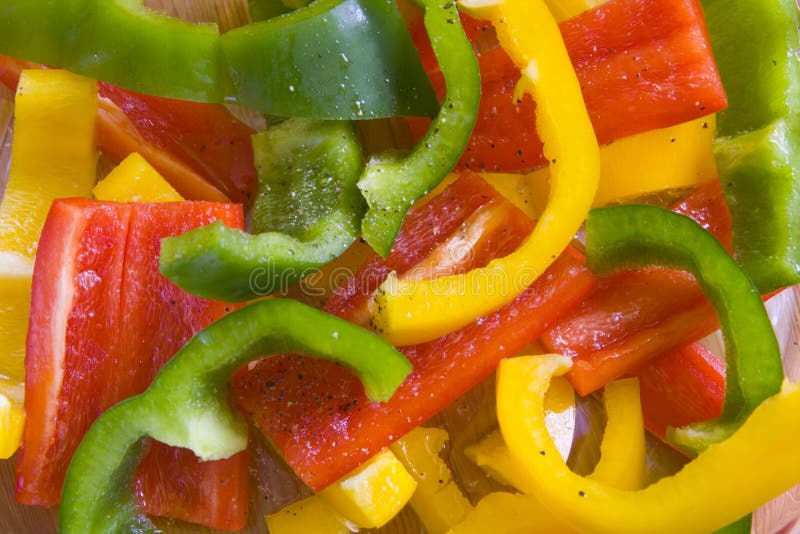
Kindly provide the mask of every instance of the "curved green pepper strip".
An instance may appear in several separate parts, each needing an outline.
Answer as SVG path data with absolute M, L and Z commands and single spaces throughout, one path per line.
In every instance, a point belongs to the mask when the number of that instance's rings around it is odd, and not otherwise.
M 464 33 L 454 1 L 414 0 L 417 4 L 425 9 L 424 22 L 435 54 L 446 82 L 446 93 L 439 112 L 426 134 L 407 156 L 401 157 L 395 155 L 383 156 L 369 162 L 358 185 L 367 201 L 369 208 L 362 224 L 362 236 L 382 257 L 388 255 L 406 213 L 412 204 L 440 183 L 454 166 L 467 144 L 476 120 L 481 90 L 479 69 L 470 43 Z
M 363 168 L 362 154 L 353 125 L 349 122 L 290 119 L 252 137 L 259 176 L 259 186 L 252 213 L 253 235 L 217 223 L 192 230 L 180 236 L 162 239 L 159 270 L 176 284 L 192 294 L 228 302 L 244 301 L 282 289 L 310 274 L 336 258 L 356 240 L 365 206 L 356 184 Z
M 337 362 L 351 369 L 362 382 L 368 397 L 374 401 L 387 401 L 410 371 L 412 366 L 399 352 L 375 335 L 357 326 L 294 301 L 271 300 L 254 303 L 226 316 L 199 333 L 162 369 L 146 392 L 115 405 L 94 422 L 75 454 L 66 476 L 60 509 L 59 533 L 129 532 L 156 532 L 155 528 L 140 511 L 133 495 L 133 474 L 145 448 L 144 438 L 148 436 L 170 445 L 189 448 L 203 460 L 224 458 L 244 449 L 247 443 L 246 425 L 242 417 L 228 405 L 227 394 L 229 377 L 246 362 L 277 353 L 293 352 Z
M 319 0 L 308 6 L 270 20 L 244 26 L 220 35 L 214 24 L 189 24 L 146 8 L 140 0 L 14 0 L 0 3 L 0 53 L 55 66 L 143 93 L 204 102 L 235 102 L 272 115 L 355 120 L 403 115 L 434 115 L 437 100 L 396 4 L 382 0 Z
M 718 114 L 717 122 L 719 137 L 713 145 L 720 179 L 731 214 L 735 257 L 763 293 L 800 283 L 800 148 L 800 59 L 797 52 L 800 47 L 800 17 L 795 0 L 702 0 L 713 51 L 729 101 L 729 107 Z
M 714 237 L 689 218 L 658 207 L 639 205 L 625 205 L 591 210 L 586 223 L 586 261 L 592 271 L 602 274 L 621 268 L 635 268 L 652 265 L 686 270 L 694 275 L 709 300 L 717 311 L 726 349 L 726 390 L 722 414 L 717 419 L 668 430 L 668 440 L 690 454 L 697 455 L 711 444 L 722 441 L 733 433 L 762 401 L 780 391 L 783 375 L 780 350 L 773 330 L 757 288 Z

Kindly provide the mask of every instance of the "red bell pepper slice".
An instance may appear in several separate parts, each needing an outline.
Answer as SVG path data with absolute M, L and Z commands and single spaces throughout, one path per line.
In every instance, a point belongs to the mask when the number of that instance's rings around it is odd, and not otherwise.
M 341 367 L 296 356 L 285 356 L 261 362 L 235 379 L 231 398 L 271 440 L 297 474 L 314 490 L 321 490 L 430 417 L 494 371 L 501 358 L 517 353 L 592 291 L 596 280 L 571 254 L 563 254 L 543 276 L 508 306 L 452 334 L 431 342 L 401 349 L 415 367 L 411 375 L 387 404 L 372 404 L 365 398 L 361 385 Z M 326 310 L 359 322 L 372 288 L 381 284 L 389 270 L 396 269 L 400 276 L 414 272 L 414 265 L 425 266 L 425 257 L 438 254 L 448 258 L 451 270 L 464 271 L 514 249 L 531 230 L 532 221 L 474 174 L 466 173 L 440 196 L 408 216 L 393 253 L 385 263 L 373 258 L 329 300 Z M 446 255 L 448 251 L 470 250 L 471 254 Z
M 585 102 L 599 142 L 603 144 L 633 134 L 674 125 L 723 109 L 727 101 L 712 53 L 699 0 L 611 0 L 560 24 L 561 32 L 581 85 Z M 547 163 L 542 154 L 542 144 L 535 132 L 535 105 L 528 97 L 519 102 L 512 99 L 514 88 L 521 75 L 504 50 L 496 48 L 479 54 L 479 61 L 482 77 L 482 98 L 476 125 L 466 151 L 459 163 L 459 168 L 495 171 L 524 170 Z M 412 33 L 439 96 L 443 95 L 444 83 L 435 61 L 431 59 L 427 41 L 415 22 L 412 26 Z M 485 45 L 480 41 L 486 23 L 462 17 L 480 53 Z M 417 138 L 428 129 L 424 120 L 414 119 L 409 122 Z
M 721 414 L 724 397 L 725 379 L 724 364 L 701 345 L 697 343 L 692 343 L 676 351 L 657 357 L 636 374 L 639 380 L 644 422 L 648 430 L 663 439 L 667 427 L 679 428 L 692 423 L 713 419 Z
M 192 335 L 226 313 L 228 305 L 190 296 L 161 276 L 158 270 L 159 240 L 217 220 L 241 229 L 243 220 L 241 205 L 192 202 L 157 204 L 126 204 L 93 202 L 86 199 L 55 200 L 44 227 L 34 268 L 30 324 L 26 359 L 25 428 L 17 465 L 17 499 L 24 504 L 54 505 L 58 502 L 67 465 L 86 430 L 100 413 L 122 399 L 144 391 L 159 370 Z M 148 512 L 225 529 L 244 528 L 248 503 L 248 461 L 246 452 L 218 463 L 200 463 L 190 451 L 154 446 L 139 475 L 140 498 Z
M 610 381 L 635 371 L 656 356 L 674 351 L 709 334 L 718 328 L 716 315 L 693 278 L 682 273 L 660 269 L 647 269 L 639 271 L 624 271 L 602 279 L 598 291 L 569 314 L 565 319 L 545 333 L 541 340 L 547 349 L 573 357 L 574 366 L 567 376 L 578 392 L 584 395 L 596 390 Z M 715 180 L 703 186 L 672 209 L 677 212 L 687 215 L 698 221 L 730 250 L 731 237 L 730 218 L 719 183 Z
M 234 117 L 224 106 L 191 102 L 141 95 L 101 81 L 98 85 L 100 97 L 97 123 L 99 148 L 110 157 L 119 162 L 133 152 L 139 152 L 187 199 L 222 201 L 233 200 L 237 202 L 248 203 L 256 187 L 257 176 L 254 164 L 250 137 L 255 131 Z M 0 55 L 0 83 L 15 91 L 21 70 L 44 67 L 40 65 Z

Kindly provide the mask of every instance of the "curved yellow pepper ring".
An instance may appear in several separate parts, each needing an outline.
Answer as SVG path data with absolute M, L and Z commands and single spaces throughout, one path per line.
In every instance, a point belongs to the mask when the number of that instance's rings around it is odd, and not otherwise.
M 780 393 L 762 403 L 739 429 L 725 441 L 712 445 L 676 474 L 639 491 L 623 491 L 573 473 L 558 454 L 544 424 L 543 398 L 551 377 L 563 375 L 572 366 L 569 358 L 551 355 L 514 358 L 502 362 L 498 371 L 497 398 L 498 418 L 503 436 L 511 453 L 524 468 L 525 492 L 534 494 L 555 515 L 562 518 L 579 531 L 622 534 L 633 533 L 709 532 L 727 525 L 796 484 L 800 477 L 800 452 L 796 445 L 800 432 L 800 421 L 796 416 L 800 407 L 800 385 L 785 383 Z
M 639 387 L 637 378 L 626 378 L 609 383 L 604 390 L 604 398 L 607 420 L 601 446 L 601 457 L 594 471 L 588 478 L 618 489 L 635 490 L 645 487 L 646 464 L 645 433 L 641 408 Z M 492 531 L 497 534 L 527 532 L 568 534 L 576 532 L 561 518 L 542 505 L 535 494 L 522 495 L 498 492 L 490 494 L 482 499 L 472 513 L 461 523 L 451 530 L 450 534 L 475 534 Z M 493 432 L 478 444 L 466 449 L 467 456 L 500 482 L 524 491 L 527 486 L 525 470 L 511 454 L 499 433 Z M 553 386 L 566 380 L 562 377 L 554 377 L 544 401 L 545 419 L 548 414 L 547 405 L 553 394 Z M 563 452 L 557 447 L 558 452 L 563 456 Z
M 500 43 L 524 74 L 514 97 L 521 98 L 523 91 L 530 93 L 537 104 L 537 131 L 544 144 L 544 152 L 551 165 L 551 190 L 548 203 L 535 229 L 514 253 L 491 262 L 488 266 L 463 274 L 422 281 L 398 279 L 390 276 L 374 296 L 372 324 L 378 333 L 395 345 L 407 345 L 429 341 L 465 326 L 480 316 L 490 313 L 509 303 L 539 277 L 566 247 L 584 220 L 597 190 L 600 168 L 598 145 L 582 97 L 578 80 L 571 64 L 557 24 L 543 0 L 462 0 L 460 5 L 474 16 L 493 21 Z

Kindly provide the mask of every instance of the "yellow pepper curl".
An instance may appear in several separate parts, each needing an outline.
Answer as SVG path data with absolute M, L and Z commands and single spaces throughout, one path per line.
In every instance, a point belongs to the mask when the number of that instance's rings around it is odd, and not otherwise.
M 724 527 L 796 484 L 800 477 L 800 450 L 795 446 L 800 434 L 800 421 L 796 416 L 800 407 L 800 385 L 785 383 L 780 393 L 762 403 L 739 429 L 727 440 L 709 447 L 679 472 L 639 491 L 624 491 L 576 474 L 569 469 L 559 455 L 545 427 L 543 399 L 551 377 L 563 375 L 572 366 L 569 358 L 550 355 L 509 359 L 502 362 L 498 371 L 497 398 L 498 417 L 503 437 L 511 453 L 524 469 L 520 477 L 526 493 L 534 494 L 550 512 L 580 531 L 618 534 L 635 533 L 708 532 Z
M 598 145 L 582 97 L 578 80 L 571 64 L 557 24 L 543 0 L 502 0 L 496 1 L 462 0 L 461 5 L 477 17 L 491 20 L 497 31 L 498 40 L 524 74 L 514 97 L 521 98 L 523 92 L 529 93 L 537 103 L 537 131 L 544 144 L 544 153 L 550 162 L 551 188 L 548 203 L 535 229 L 514 253 L 466 274 L 442 277 L 432 280 L 399 280 L 391 275 L 374 296 L 372 324 L 378 332 L 394 345 L 407 345 L 428 341 L 465 326 L 480 316 L 490 313 L 509 303 L 541 275 L 569 243 L 584 220 L 597 190 L 600 168 Z

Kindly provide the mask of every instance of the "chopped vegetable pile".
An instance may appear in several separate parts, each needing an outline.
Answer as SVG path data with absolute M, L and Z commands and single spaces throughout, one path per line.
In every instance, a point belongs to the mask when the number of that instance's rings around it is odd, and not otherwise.
M 16 481 L 0 477 L 20 505 L 58 506 L 57 531 L 67 533 L 158 532 L 192 524 L 222 531 L 344 533 L 366 529 L 433 534 L 571 532 L 772 532 L 800 516 L 795 508 L 767 527 L 752 512 L 800 484 L 800 389 L 784 376 L 784 355 L 764 303 L 800 278 L 800 10 L 794 0 L 255 0 L 238 4 L 214 1 L 212 17 L 190 1 L 9 0 L 0 9 L 0 125 L 9 140 L 0 149 L 0 468 L 13 465 Z M 38 528 L 20 514 L 3 512 L 0 531 Z M 700 340 L 720 330 L 725 354 L 714 355 Z

